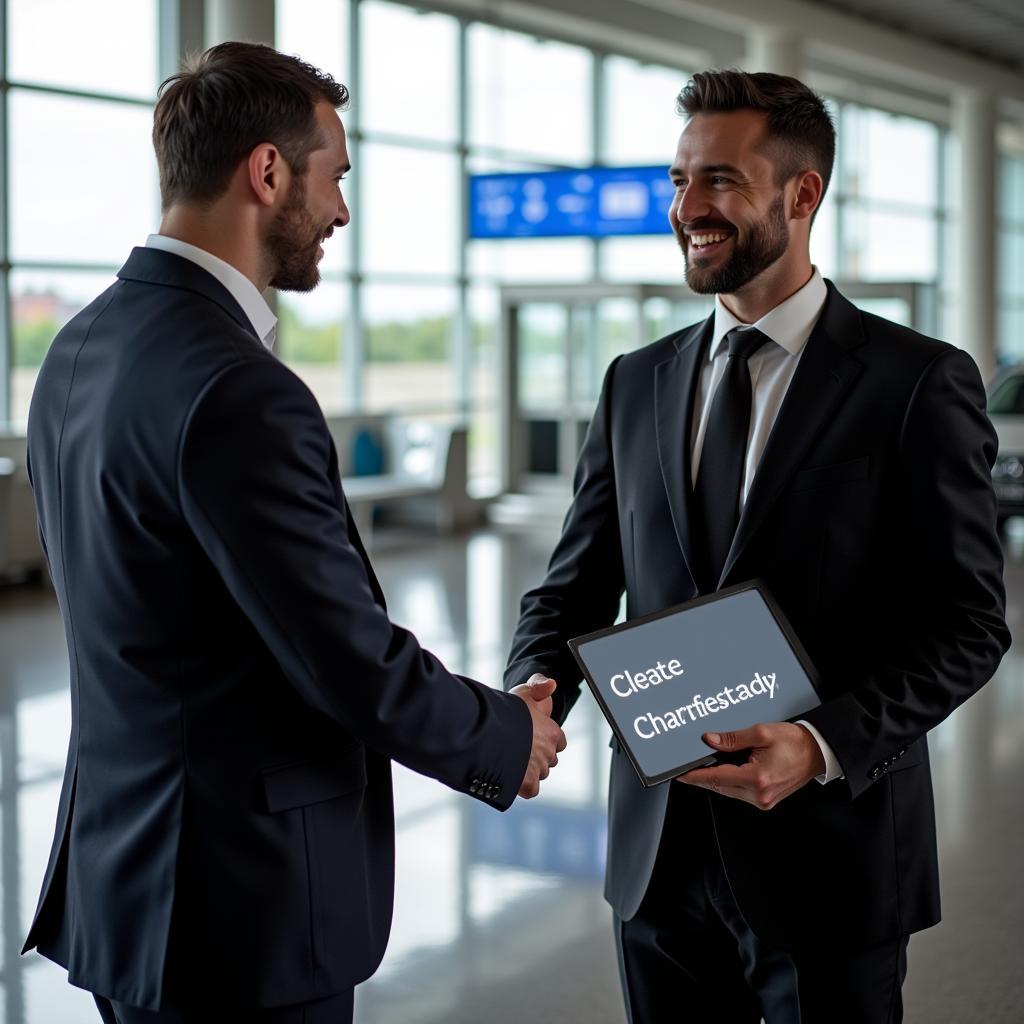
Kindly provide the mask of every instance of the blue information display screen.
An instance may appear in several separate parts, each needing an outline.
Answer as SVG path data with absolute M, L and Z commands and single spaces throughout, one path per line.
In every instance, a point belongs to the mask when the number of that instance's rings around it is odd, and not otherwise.
M 490 238 L 583 236 L 590 237 L 662 234 L 670 232 L 667 216 L 675 189 L 668 177 L 668 165 L 635 167 L 607 167 L 539 172 L 471 175 L 469 179 L 470 193 L 470 238 Z

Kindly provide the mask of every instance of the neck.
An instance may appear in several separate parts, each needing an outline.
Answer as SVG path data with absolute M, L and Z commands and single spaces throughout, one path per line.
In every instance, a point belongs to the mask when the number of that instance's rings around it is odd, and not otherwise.
M 734 293 L 719 294 L 719 298 L 732 315 L 745 324 L 753 324 L 805 286 L 812 276 L 814 269 L 807 254 L 802 254 L 801 258 L 788 260 L 785 256 Z
M 165 211 L 159 229 L 160 234 L 198 247 L 226 262 L 245 276 L 262 292 L 268 287 L 271 275 L 266 265 L 254 226 L 246 222 L 244 214 L 215 205 L 208 209 L 198 210 L 193 207 L 175 206 Z

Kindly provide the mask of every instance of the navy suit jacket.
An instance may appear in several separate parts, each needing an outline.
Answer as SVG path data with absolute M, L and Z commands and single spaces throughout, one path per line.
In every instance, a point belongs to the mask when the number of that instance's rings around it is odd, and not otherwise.
M 845 781 L 805 786 L 770 811 L 671 782 L 646 791 L 616 743 L 611 772 L 606 896 L 623 920 L 636 914 L 652 873 L 671 785 L 694 828 L 694 864 L 679 864 L 680 885 L 703 878 L 698 863 L 703 831 L 715 835 L 736 901 L 756 934 L 781 944 L 824 942 L 865 946 L 927 927 L 939 919 L 936 837 L 926 734 L 990 678 L 1009 644 L 991 467 L 997 448 L 978 371 L 966 353 L 857 309 L 829 284 L 827 300 L 785 398 L 747 498 L 720 580 L 703 580 L 691 508 L 690 435 L 699 369 L 711 335 L 711 319 L 621 357 L 610 366 L 579 462 L 573 501 L 544 582 L 525 595 L 506 677 L 509 686 L 539 671 L 557 678 L 556 715 L 564 720 L 581 682 L 565 641 L 613 623 L 625 590 L 628 618 L 639 617 L 753 577 L 767 582 L 823 678 L 823 705 L 803 716 L 821 731 L 844 769 Z
M 60 331 L 41 369 L 29 417 L 29 459 L 42 536 L 65 627 L 71 670 L 72 732 L 54 842 L 27 945 L 67 967 L 71 983 L 128 1004 L 155 1010 L 169 993 L 193 986 L 232 1005 L 267 1006 L 308 1001 L 350 987 L 373 973 L 383 954 L 390 928 L 393 886 L 392 759 L 503 809 L 514 799 L 531 750 L 532 722 L 523 701 L 451 673 L 385 614 L 384 600 L 346 507 L 332 440 L 316 401 L 303 383 L 260 344 L 238 304 L 213 277 L 189 261 L 161 250 L 135 249 L 113 285 Z

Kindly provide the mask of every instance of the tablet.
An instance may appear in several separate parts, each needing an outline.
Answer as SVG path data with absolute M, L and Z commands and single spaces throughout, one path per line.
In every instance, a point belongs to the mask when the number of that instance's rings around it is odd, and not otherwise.
M 761 582 L 753 580 L 638 619 L 570 640 L 569 646 L 610 725 L 645 786 L 654 786 L 696 768 L 724 760 L 701 739 L 703 733 L 735 731 L 758 723 L 794 720 L 820 703 L 818 674 L 778 605 Z

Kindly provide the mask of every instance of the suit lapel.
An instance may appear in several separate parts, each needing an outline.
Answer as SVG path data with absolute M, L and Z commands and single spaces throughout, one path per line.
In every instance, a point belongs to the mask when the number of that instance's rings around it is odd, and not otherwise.
M 691 474 L 691 428 L 695 398 L 704 351 L 711 335 L 713 316 L 683 334 L 674 357 L 658 365 L 655 372 L 655 406 L 657 443 L 660 467 L 676 534 L 686 565 L 695 583 L 700 587 L 705 574 L 701 571 L 699 552 L 695 546 L 700 543 L 693 526 Z
M 717 585 L 724 586 L 737 561 L 814 443 L 847 395 L 864 366 L 848 351 L 863 343 L 864 338 L 859 311 L 828 283 L 829 293 L 821 315 L 810 337 L 770 435 L 746 500 L 732 545 Z

